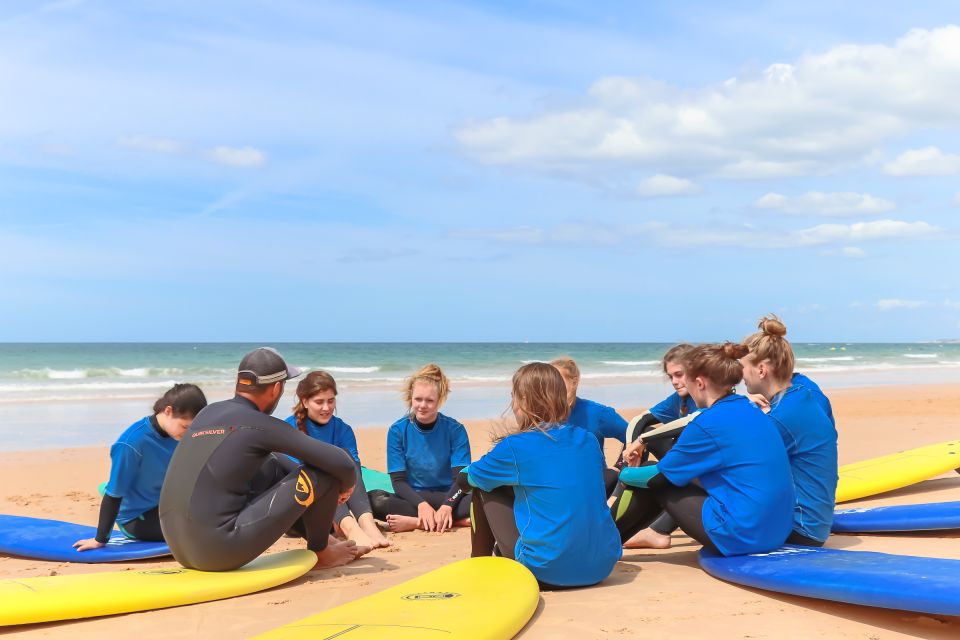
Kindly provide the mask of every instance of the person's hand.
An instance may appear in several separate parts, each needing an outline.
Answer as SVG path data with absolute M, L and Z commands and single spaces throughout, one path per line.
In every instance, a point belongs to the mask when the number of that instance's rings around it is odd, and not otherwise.
M 628 466 L 636 466 L 640 464 L 642 455 L 645 449 L 645 445 L 643 441 L 638 439 L 627 445 L 623 453 L 623 459 Z
M 436 528 L 437 532 L 443 532 L 452 528 L 453 524 L 453 509 L 451 506 L 444 504 L 436 510 L 435 514 Z
M 346 490 L 341 492 L 338 497 L 337 504 L 342 504 L 346 503 L 348 499 L 352 496 L 352 494 L 355 488 L 355 484 Z
M 760 394 L 747 394 L 747 398 L 752 402 L 757 405 L 760 409 L 766 413 L 770 410 L 770 403 L 768 399 L 764 396 Z
M 422 528 L 426 531 L 432 531 L 436 530 L 436 511 L 425 501 L 419 503 L 417 508 L 418 512 L 418 528 Z
M 78 551 L 86 551 L 100 548 L 105 546 L 105 544 L 98 541 L 94 538 L 84 539 L 76 541 L 72 546 Z

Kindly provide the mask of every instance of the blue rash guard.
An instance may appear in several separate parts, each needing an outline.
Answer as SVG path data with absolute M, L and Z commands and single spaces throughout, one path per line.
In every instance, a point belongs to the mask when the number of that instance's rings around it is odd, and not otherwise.
M 359 464 L 360 459 L 355 435 L 350 425 L 334 415 L 327 424 L 321 425 L 306 417 L 306 434 L 316 439 L 343 449 Z M 295 416 L 291 415 L 284 420 L 299 431 Z
M 568 425 L 582 428 L 593 434 L 599 442 L 602 450 L 604 438 L 613 438 L 625 444 L 627 421 L 622 417 L 611 407 L 589 400 L 577 397 L 567 420 Z
M 144 513 L 158 506 L 162 487 L 166 472 L 178 442 L 160 429 L 155 417 L 147 416 L 127 428 L 110 448 L 111 472 L 104 491 L 106 495 L 122 499 L 116 521 L 122 525 L 139 517 Z
M 605 467 L 603 455 L 595 439 L 585 430 L 562 425 L 544 431 L 532 430 L 508 436 L 466 470 L 470 484 L 486 492 L 506 485 L 514 489 L 514 515 L 519 533 L 514 557 L 543 582 L 558 586 L 577 586 L 595 584 L 609 575 L 622 552 L 619 534 L 607 506 L 603 474 Z
M 812 392 L 818 404 L 834 426 L 836 426 L 835 419 L 833 415 L 832 408 L 830 401 L 817 384 L 805 375 L 800 373 L 794 373 L 790 382 L 804 386 Z
M 743 396 L 732 394 L 719 400 L 696 416 L 685 429 L 676 443 L 658 464 L 659 471 L 674 485 L 683 486 L 698 478 L 708 497 L 703 505 L 702 515 L 704 528 L 710 539 L 723 555 L 737 555 L 769 551 L 782 545 L 791 532 L 795 499 L 789 461 L 782 441 L 771 419 Z
M 824 412 L 815 392 L 799 382 L 795 384 L 772 398 L 769 415 L 779 431 L 789 458 L 796 495 L 793 520 L 793 530 L 808 538 L 824 542 L 829 535 L 832 523 L 838 477 L 837 444 L 838 434 L 832 422 Z
M 678 392 L 675 392 L 656 405 L 650 408 L 649 412 L 663 424 L 673 421 L 697 411 L 698 407 L 690 396 L 681 397 Z
M 451 487 L 452 481 L 451 470 L 455 467 L 464 467 L 470 464 L 471 456 L 469 441 L 465 428 L 460 422 L 439 413 L 433 428 L 422 430 L 411 417 L 406 416 L 395 422 L 389 429 L 387 437 L 387 459 L 388 473 L 406 471 L 408 484 L 416 491 L 448 491 Z

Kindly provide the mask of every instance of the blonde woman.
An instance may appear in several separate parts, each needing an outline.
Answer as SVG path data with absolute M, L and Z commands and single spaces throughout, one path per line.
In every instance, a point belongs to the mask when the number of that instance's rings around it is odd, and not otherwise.
M 472 556 L 499 555 L 516 560 L 532 571 L 543 589 L 564 588 L 596 584 L 607 577 L 621 556 L 620 538 L 607 506 L 603 476 L 605 461 L 596 438 L 585 429 L 568 426 L 569 409 L 564 382 L 558 370 L 551 364 L 536 362 L 522 366 L 514 375 L 512 382 L 512 410 L 517 422 L 516 431 L 502 438 L 491 451 L 469 466 L 459 479 L 461 488 L 474 487 L 472 531 Z
M 470 444 L 465 428 L 461 423 L 439 412 L 449 393 L 449 381 L 438 365 L 429 363 L 407 379 L 404 389 L 407 414 L 390 426 L 387 437 L 387 465 L 394 492 L 370 491 L 374 517 L 386 521 L 391 532 L 403 532 L 418 529 L 429 531 L 444 532 L 455 526 L 466 526 L 469 518 L 469 500 L 455 482 L 457 474 L 471 462 Z

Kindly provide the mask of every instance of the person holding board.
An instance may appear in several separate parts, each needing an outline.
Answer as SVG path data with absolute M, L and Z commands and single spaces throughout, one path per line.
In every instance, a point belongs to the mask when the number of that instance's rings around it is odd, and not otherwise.
M 194 384 L 176 384 L 154 403 L 152 415 L 143 418 L 126 429 L 110 448 L 111 472 L 104 490 L 95 538 L 77 540 L 73 545 L 79 552 L 105 547 L 116 524 L 122 533 L 129 538 L 147 541 L 164 541 L 158 511 L 161 490 L 170 460 L 178 443 L 196 416 L 207 404 L 205 394 Z
M 352 457 L 340 448 L 312 438 L 271 415 L 283 394 L 285 380 L 300 375 L 300 371 L 287 365 L 278 352 L 264 346 L 245 355 L 238 369 L 235 398 L 209 405 L 197 415 L 172 458 L 160 498 L 160 519 L 174 558 L 185 567 L 206 571 L 229 571 L 249 563 L 291 529 L 307 539 L 307 548 L 317 553 L 317 569 L 344 564 L 371 550 L 352 541 L 340 542 L 329 536 L 337 505 L 347 501 L 356 483 L 356 468 Z

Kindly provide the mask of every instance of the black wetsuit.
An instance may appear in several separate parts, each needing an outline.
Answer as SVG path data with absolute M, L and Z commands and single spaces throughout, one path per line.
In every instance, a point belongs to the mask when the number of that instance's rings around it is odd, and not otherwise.
M 339 494 L 353 486 L 356 480 L 354 460 L 340 448 L 321 442 L 293 429 L 285 422 L 262 413 L 252 401 L 239 397 L 211 404 L 199 413 L 178 446 L 168 468 L 160 499 L 159 511 L 164 534 L 176 560 L 186 567 L 209 571 L 221 571 L 235 569 L 254 559 L 291 528 L 306 537 L 309 550 L 320 551 L 326 547 Z M 287 454 L 304 461 L 300 465 L 277 453 Z

